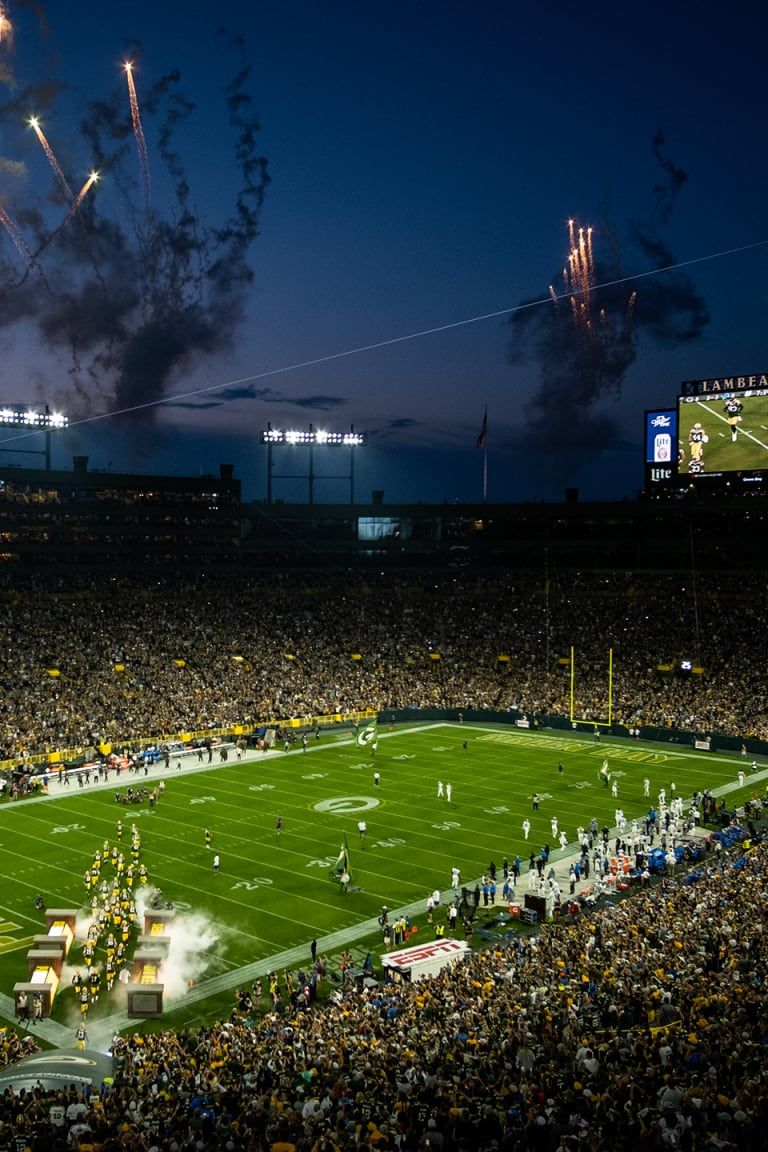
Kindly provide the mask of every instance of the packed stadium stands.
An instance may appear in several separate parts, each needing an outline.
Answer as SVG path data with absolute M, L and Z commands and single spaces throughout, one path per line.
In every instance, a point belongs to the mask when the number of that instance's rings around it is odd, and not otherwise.
M 583 914 L 572 926 L 552 925 L 503 949 L 489 947 L 462 964 L 416 985 L 344 985 L 323 1005 L 253 1015 L 234 1009 L 230 1019 L 200 1031 L 154 1033 L 114 1039 L 115 1075 L 90 1094 L 73 1086 L 0 1099 L 0 1147 L 65 1148 L 140 1149 L 170 1152 L 205 1150 L 296 1152 L 429 1148 L 471 1152 L 584 1149 L 760 1149 L 768 1116 L 765 918 L 768 843 L 711 856 L 694 874 L 668 880 L 623 902 Z
M 567 664 L 572 646 L 577 664 L 575 715 L 604 719 L 608 690 L 608 649 L 613 649 L 613 719 L 627 726 L 652 725 L 765 739 L 768 735 L 763 670 L 766 651 L 764 589 L 759 576 L 707 574 L 705 582 L 681 576 L 602 572 L 524 573 L 483 580 L 387 575 L 374 580 L 341 572 L 323 576 L 211 578 L 159 581 L 138 576 L 28 578 L 22 595 L 12 583 L 0 589 L 0 752 L 5 758 L 215 728 L 373 708 L 518 709 L 528 714 L 568 714 L 570 686 Z M 686 660 L 695 673 L 677 674 Z
M 416 985 L 326 985 L 322 1003 L 259 1013 L 238 1008 L 215 1027 L 114 1038 L 115 1076 L 90 1093 L 73 1086 L 0 1096 L 0 1149 L 133 1149 L 160 1152 L 322 1152 L 393 1149 L 453 1152 L 682 1149 L 762 1149 L 768 1116 L 766 897 L 768 842 L 738 840 L 733 847 L 709 854 L 693 873 L 667 879 L 626 899 L 477 952 L 469 962 Z M 764 589 L 758 576 L 713 576 L 697 588 L 683 577 L 576 572 L 455 582 L 451 577 L 193 579 L 165 584 L 132 576 L 30 579 L 23 595 L 7 586 L 0 597 L 0 741 L 8 758 L 197 729 L 370 708 L 518 708 L 533 713 L 565 713 L 568 705 L 568 671 L 560 662 L 574 646 L 579 660 L 577 711 L 586 718 L 600 711 L 606 692 L 606 649 L 614 648 L 614 711 L 621 722 L 728 732 L 739 739 L 768 736 L 764 707 Z M 0 1063 L 16 1060 L 30 1048 L 10 1027 L 4 1034 Z M 675 674 L 685 657 L 705 671 L 692 677 Z

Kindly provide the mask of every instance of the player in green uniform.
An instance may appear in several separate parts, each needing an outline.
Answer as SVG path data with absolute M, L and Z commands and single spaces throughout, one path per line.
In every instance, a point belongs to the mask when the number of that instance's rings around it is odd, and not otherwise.
M 727 422 L 730 428 L 732 442 L 736 442 L 738 431 L 738 425 L 742 420 L 743 403 L 739 397 L 735 396 L 730 396 L 725 399 L 724 406 L 724 410 Z

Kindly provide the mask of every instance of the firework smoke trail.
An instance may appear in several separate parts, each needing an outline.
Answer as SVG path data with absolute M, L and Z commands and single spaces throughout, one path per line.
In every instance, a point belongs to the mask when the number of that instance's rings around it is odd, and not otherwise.
M 137 145 L 144 187 L 145 208 L 149 208 L 150 194 L 150 182 L 148 152 L 142 126 L 139 106 L 133 76 L 133 63 L 129 61 L 123 65 L 125 73 L 128 89 L 133 130 Z
M 74 199 L 61 223 L 42 241 L 34 253 L 33 260 L 37 269 L 42 273 L 38 260 L 48 247 L 59 235 L 68 223 L 77 213 L 90 188 L 100 178 L 98 172 L 92 172 Z M 100 284 L 104 287 L 104 282 L 97 265 L 94 260 L 91 251 L 91 260 L 94 265 L 94 271 Z M 65 292 L 64 297 L 68 302 L 72 303 L 72 296 Z
M 26 262 L 29 269 L 33 268 L 35 263 L 33 256 L 26 244 L 22 235 L 18 227 L 3 208 L 0 205 L 0 222 L 5 228 L 12 241 L 20 254 Z
M 33 128 L 55 174 L 68 199 L 73 202 L 74 194 L 65 177 L 61 169 L 50 145 L 41 128 L 37 119 L 33 116 L 28 123 Z
M 98 181 L 100 173 L 92 172 L 72 202 L 65 216 L 61 222 L 37 248 L 33 258 L 36 262 L 48 247 L 59 235 L 67 224 L 76 214 L 92 185 Z M 95 268 L 97 276 L 99 276 L 98 268 Z

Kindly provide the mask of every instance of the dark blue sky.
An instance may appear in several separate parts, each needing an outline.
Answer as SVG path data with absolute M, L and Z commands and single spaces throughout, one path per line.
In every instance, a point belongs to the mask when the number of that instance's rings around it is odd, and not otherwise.
M 767 369 L 763 335 L 768 247 L 704 259 L 765 240 L 760 21 L 652 2 L 639 11 L 616 5 L 407 4 L 93 3 L 37 6 L 6 1 L 15 34 L 0 41 L 0 204 L 36 259 L 28 270 L 7 229 L 0 229 L 0 348 L 4 401 L 48 399 L 83 421 L 56 442 L 55 463 L 86 452 L 93 467 L 199 473 L 231 460 L 249 498 L 266 495 L 266 461 L 257 436 L 264 426 L 354 427 L 370 435 L 356 462 L 356 496 L 383 488 L 386 500 L 476 500 L 482 497 L 482 453 L 474 445 L 488 404 L 488 500 L 553 499 L 575 485 L 585 498 L 630 496 L 642 486 L 642 411 L 672 403 L 682 379 Z M 648 276 L 591 299 L 595 325 L 604 306 L 607 318 L 599 339 L 587 338 L 545 297 L 567 258 L 569 216 L 593 227 L 595 280 L 629 277 L 693 260 L 683 271 Z M 34 111 L 74 192 L 98 159 L 104 177 L 52 241 L 69 206 L 26 119 Z M 132 57 L 151 180 L 148 212 L 121 62 Z M 443 331 L 289 371 L 291 365 L 449 325 Z M 317 500 L 346 499 L 349 485 L 329 480 L 316 485 Z M 303 501 L 307 485 L 297 479 L 276 483 L 275 495 Z M 93 421 L 92 416 L 146 404 L 131 416 Z M 302 472 L 300 458 L 280 461 L 280 471 Z M 546 299 L 510 322 L 515 305 Z M 330 456 L 316 471 L 340 472 Z M 154 400 L 198 392 L 154 408 Z

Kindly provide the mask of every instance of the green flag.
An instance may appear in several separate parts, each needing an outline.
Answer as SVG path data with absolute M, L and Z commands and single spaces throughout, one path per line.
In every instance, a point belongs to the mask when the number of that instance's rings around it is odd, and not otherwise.
M 349 876 L 350 867 L 349 852 L 346 834 L 344 834 L 344 841 L 341 846 L 338 858 L 332 868 L 330 873 L 333 878 L 339 878 L 346 872 Z
M 366 747 L 376 743 L 378 739 L 377 720 L 375 719 L 365 726 L 357 735 L 357 743 L 362 747 Z

